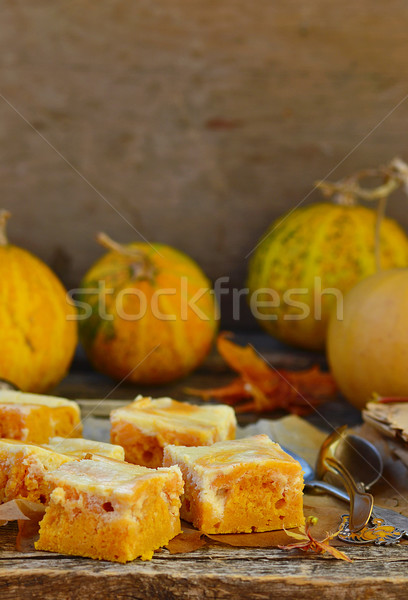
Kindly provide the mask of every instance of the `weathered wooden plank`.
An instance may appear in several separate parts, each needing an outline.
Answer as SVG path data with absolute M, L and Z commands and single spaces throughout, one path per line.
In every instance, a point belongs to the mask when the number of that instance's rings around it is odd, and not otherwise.
M 225 563 L 237 561 L 255 561 L 255 569 L 265 567 L 265 561 L 284 561 L 297 562 L 301 556 L 301 562 L 310 561 L 317 567 L 332 569 L 335 575 L 337 567 L 348 567 L 347 563 L 315 557 L 316 556 L 293 551 L 287 553 L 275 548 L 234 547 L 220 544 L 214 541 L 207 540 L 209 544 L 193 553 L 181 554 L 171 554 L 165 549 L 155 554 L 153 562 L 162 562 L 171 563 L 175 569 L 184 562 L 200 562 L 200 568 L 205 568 L 206 561 L 216 559 Z M 16 523 L 10 523 L 0 528 L 0 568 L 12 561 L 27 562 L 27 568 L 34 568 L 37 560 L 47 560 L 49 568 L 66 568 L 65 561 L 72 561 L 76 564 L 81 563 L 101 569 L 126 571 L 142 568 L 149 562 L 137 561 L 121 565 L 104 561 L 97 561 L 74 557 L 67 557 L 61 554 L 39 551 L 21 552 L 16 550 L 15 543 L 18 530 Z M 369 545 L 363 547 L 344 543 L 341 548 L 355 561 L 355 565 L 366 561 L 374 563 L 393 563 L 408 562 L 408 545 L 404 544 L 387 547 L 380 547 Z M 275 569 L 268 565 L 268 569 Z
M 258 599 L 275 597 L 309 599 L 317 594 L 323 599 L 392 598 L 406 598 L 408 555 L 401 549 L 377 549 L 377 557 L 372 561 L 361 548 L 351 551 L 356 560 L 352 565 L 328 559 L 288 556 L 280 550 L 253 549 L 248 550 L 217 548 L 196 551 L 193 555 L 168 556 L 163 552 L 147 563 L 137 561 L 124 565 L 93 561 L 77 558 L 30 559 L 27 563 L 18 559 L 0 561 L 0 593 L 2 599 L 7 600 L 18 597 L 31 598 L 75 598 L 80 586 L 81 594 L 101 598 L 167 598 L 197 598 L 201 597 L 235 599 L 241 597 Z
M 3 531 L 1 536 L 2 546 L 0 559 L 2 567 L 14 561 L 22 562 L 27 561 L 28 568 L 33 568 L 37 565 L 36 561 L 47 561 L 48 568 L 65 569 L 70 562 L 85 567 L 91 566 L 109 573 L 118 571 L 123 572 L 131 572 L 144 569 L 146 565 L 168 564 L 170 568 L 181 568 L 182 564 L 195 564 L 198 571 L 205 570 L 209 565 L 208 561 L 216 560 L 226 564 L 241 561 L 254 561 L 254 567 L 258 575 L 274 572 L 275 567 L 270 562 L 310 563 L 315 568 L 331 571 L 333 577 L 342 576 L 343 571 L 352 574 L 357 569 L 363 569 L 365 562 L 384 564 L 395 564 L 397 569 L 399 563 L 408 563 L 408 545 L 404 544 L 387 547 L 380 547 L 371 545 L 361 546 L 349 544 L 344 544 L 340 547 L 354 561 L 352 566 L 348 563 L 299 551 L 293 551 L 287 552 L 277 548 L 236 547 L 220 544 L 214 541 L 205 546 L 191 553 L 177 554 L 171 554 L 165 549 L 155 553 L 152 563 L 137 560 L 124 565 L 105 561 L 97 561 L 84 558 L 68 556 L 56 553 L 38 551 L 20 552 L 15 549 L 15 539 L 16 527 L 12 526 L 10 532 L 5 534 L 4 549 L 3 548 Z M 380 574 L 380 569 L 374 565 L 371 574 L 376 575 Z M 10 528 L 10 524 L 4 528 Z
M 317 596 L 323 599 L 358 599 L 362 598 L 405 599 L 408 580 L 408 546 L 397 546 L 386 548 L 349 546 L 345 549 L 353 560 L 353 564 L 270 548 L 235 548 L 213 543 L 190 554 L 170 555 L 166 549 L 156 554 L 151 562 L 134 561 L 125 565 L 41 552 L 18 553 L 15 548 L 16 524 L 10 524 L 0 528 L 0 599 L 7 600 L 22 598 L 30 600 L 76 600 L 79 592 L 83 596 L 100 600 L 127 598 L 157 600 L 209 598 L 261 600 L 277 596 L 285 600 L 291 598 L 302 600 Z M 106 417 L 110 410 L 125 401 L 140 392 L 133 387 L 119 386 L 115 391 L 121 400 L 108 398 L 101 402 L 100 394 L 102 388 L 116 385 L 98 374 L 76 371 L 61 384 L 60 390 L 71 390 L 70 396 L 76 398 L 84 391 L 92 391 L 98 398 L 89 397 L 79 401 L 84 414 Z M 186 384 L 207 387 L 218 385 L 230 379 L 231 374 L 222 369 L 210 370 L 195 374 L 186 381 L 151 391 L 154 395 L 177 395 Z M 346 404 L 336 401 L 320 408 L 318 417 L 323 424 L 325 418 L 335 424 L 353 420 L 355 413 Z M 106 418 L 100 420 L 99 427 L 103 424 L 108 434 Z M 244 419 L 256 419 L 256 415 L 247 415 Z
M 407 546 L 394 546 L 389 548 L 347 546 L 347 553 L 354 560 L 352 564 L 295 552 L 288 553 L 275 548 L 234 548 L 214 543 L 190 554 L 172 555 L 165 550 L 156 554 L 151 562 L 134 561 L 125 565 L 43 552 L 17 553 L 14 547 L 17 528 L 14 523 L 0 529 L 0 597 L 4 600 L 19 598 L 54 600 L 77 598 L 78 589 L 90 598 L 192 599 L 200 597 L 234 599 L 240 597 L 257 600 L 277 596 L 284 598 L 309 599 L 317 594 L 324 599 L 392 598 L 405 600 L 408 581 L 408 557 Z

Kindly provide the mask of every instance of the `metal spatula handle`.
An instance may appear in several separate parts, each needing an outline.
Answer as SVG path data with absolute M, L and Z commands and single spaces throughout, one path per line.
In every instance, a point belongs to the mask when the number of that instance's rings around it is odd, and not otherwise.
M 335 474 L 342 478 L 350 499 L 350 508 L 349 529 L 353 532 L 361 530 L 369 521 L 373 509 L 374 501 L 373 496 L 369 493 L 361 491 L 354 479 L 346 467 L 334 458 L 330 457 L 326 457 L 325 462 L 328 468 Z

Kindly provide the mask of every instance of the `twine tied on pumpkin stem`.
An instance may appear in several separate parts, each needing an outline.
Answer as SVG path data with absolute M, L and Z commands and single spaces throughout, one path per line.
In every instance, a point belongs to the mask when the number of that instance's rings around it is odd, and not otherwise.
M 358 199 L 369 201 L 377 201 L 377 213 L 375 233 L 375 254 L 377 271 L 381 271 L 381 262 L 380 241 L 381 225 L 385 215 L 386 206 L 388 197 L 395 191 L 402 187 L 405 193 L 408 194 L 408 165 L 401 159 L 396 157 L 387 165 L 376 168 L 362 170 L 346 178 L 334 183 L 323 180 L 315 182 L 316 187 L 320 189 L 326 198 L 331 198 L 333 202 L 345 206 L 352 206 L 356 204 Z M 368 178 L 379 178 L 383 180 L 379 186 L 370 188 L 365 188 L 361 186 L 360 181 Z
M 128 245 L 121 244 L 115 241 L 103 232 L 99 232 L 96 237 L 97 241 L 103 246 L 108 249 L 119 253 L 132 259 L 132 265 L 133 275 L 135 279 L 145 279 L 152 281 L 156 273 L 156 267 L 146 253 L 136 248 L 132 248 Z
M 6 233 L 6 224 L 8 220 L 11 216 L 10 212 L 6 210 L 0 210 L 0 246 L 4 246 L 8 245 L 8 241 Z

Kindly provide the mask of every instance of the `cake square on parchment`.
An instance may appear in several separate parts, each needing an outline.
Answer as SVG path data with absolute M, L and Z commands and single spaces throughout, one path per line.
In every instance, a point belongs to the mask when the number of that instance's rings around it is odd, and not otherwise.
M 231 407 L 224 405 L 213 405 L 199 406 L 167 398 L 153 399 L 140 397 L 132 403 L 122 408 L 115 409 L 111 413 L 111 442 L 122 446 L 125 450 L 125 458 L 129 462 L 154 468 L 162 465 L 163 453 L 163 448 L 168 444 L 190 446 L 202 446 L 210 445 L 216 442 L 235 438 L 236 420 L 234 411 Z
M 0 390 L 0 438 L 7 438 L 36 443 L 46 443 L 50 437 L 56 436 L 67 437 L 77 437 L 81 435 L 82 429 L 79 406 L 76 402 L 61 398 L 20 392 L 8 390 Z
M 101 458 L 97 460 L 83 460 L 67 463 L 47 475 L 47 480 L 53 489 L 45 515 L 40 524 L 40 537 L 35 546 L 38 550 L 45 550 L 97 559 L 124 562 L 140 557 L 144 560 L 151 559 L 155 550 L 166 544 L 181 531 L 179 512 L 183 483 L 180 470 L 176 466 L 154 470 L 109 459 Z
M 300 464 L 264 434 L 233 441 L 220 442 L 208 447 L 195 447 L 167 446 L 164 450 L 164 466 L 178 465 L 182 472 L 185 485 L 181 516 L 203 532 L 212 534 L 229 533 L 259 532 L 300 526 L 304 523 L 303 506 L 303 474 Z

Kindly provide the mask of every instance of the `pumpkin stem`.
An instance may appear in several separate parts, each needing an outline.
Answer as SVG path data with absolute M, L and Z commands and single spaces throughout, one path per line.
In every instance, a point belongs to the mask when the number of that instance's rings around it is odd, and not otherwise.
M 121 244 L 115 241 L 103 232 L 97 234 L 96 239 L 102 246 L 112 251 L 118 252 L 120 254 L 128 257 L 132 259 L 132 264 L 133 276 L 137 279 L 145 279 L 152 281 L 156 273 L 156 267 L 148 256 L 142 251 L 138 249 L 129 247 L 128 245 Z
M 9 211 L 5 210 L 0 210 L 0 246 L 4 246 L 8 245 L 8 241 L 6 233 L 6 226 L 7 220 L 11 217 L 11 213 Z
M 408 195 L 408 165 L 397 156 L 388 165 L 379 167 L 374 169 L 365 169 L 360 171 L 349 177 L 334 183 L 326 181 L 317 181 L 315 185 L 320 189 L 326 198 L 330 198 L 335 202 L 342 205 L 355 205 L 358 199 L 369 201 L 377 201 L 377 214 L 375 234 L 375 251 L 376 267 L 377 271 L 381 270 L 380 264 L 381 260 L 380 241 L 381 225 L 383 221 L 388 197 L 401 186 Z M 379 186 L 371 188 L 365 188 L 360 185 L 360 180 L 367 178 L 381 178 L 382 182 Z
M 317 181 L 316 185 L 322 192 L 325 197 L 332 198 L 333 202 L 343 205 L 355 205 L 358 198 L 368 201 L 373 201 L 388 197 L 393 192 L 406 183 L 403 179 L 379 170 L 367 170 L 358 172 L 353 176 L 334 183 L 323 181 Z M 363 188 L 358 184 L 358 180 L 369 177 L 377 177 L 383 176 L 389 179 L 376 188 L 367 189 Z

